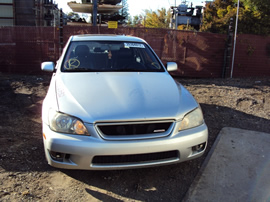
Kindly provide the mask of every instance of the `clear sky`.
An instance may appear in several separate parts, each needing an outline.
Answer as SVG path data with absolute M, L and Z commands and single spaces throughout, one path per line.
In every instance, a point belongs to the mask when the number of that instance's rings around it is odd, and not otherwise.
M 174 6 L 176 1 L 176 5 L 182 4 L 180 3 L 183 1 L 179 0 L 128 0 L 129 10 L 130 15 L 132 16 L 141 14 L 145 9 L 151 9 L 154 11 L 163 7 L 167 9 L 171 6 Z M 59 8 L 62 8 L 65 13 L 71 12 L 71 9 L 67 6 L 67 2 L 73 1 L 71 0 L 54 0 L 58 5 Z M 189 6 L 192 1 L 193 5 L 193 6 L 200 5 L 202 5 L 203 0 L 191 0 L 186 2 L 190 3 L 189 4 Z M 82 1 L 80 0 L 75 0 L 80 3 Z

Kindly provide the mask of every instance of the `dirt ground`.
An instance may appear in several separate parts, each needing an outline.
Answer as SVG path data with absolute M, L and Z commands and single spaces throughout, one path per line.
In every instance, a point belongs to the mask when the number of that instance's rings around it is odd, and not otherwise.
M 209 128 L 209 143 L 206 154 L 201 158 L 191 161 L 168 166 L 132 170 L 112 171 L 93 171 L 61 170 L 50 167 L 45 160 L 43 148 L 41 128 L 41 106 L 50 81 L 50 76 L 9 75 L 0 73 L 0 201 L 181 201 L 199 170 L 219 131 L 226 126 L 270 133 L 270 78 L 234 79 L 178 79 L 195 97 L 202 107 L 206 122 Z

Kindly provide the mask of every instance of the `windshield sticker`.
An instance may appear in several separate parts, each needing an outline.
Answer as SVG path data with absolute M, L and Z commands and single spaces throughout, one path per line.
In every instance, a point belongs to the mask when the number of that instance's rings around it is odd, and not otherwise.
M 72 58 L 70 59 L 64 63 L 64 66 L 66 70 L 70 70 L 78 68 L 80 65 L 80 61 L 79 60 L 75 58 Z
M 134 43 L 124 43 L 124 47 L 127 48 L 145 48 L 144 44 Z

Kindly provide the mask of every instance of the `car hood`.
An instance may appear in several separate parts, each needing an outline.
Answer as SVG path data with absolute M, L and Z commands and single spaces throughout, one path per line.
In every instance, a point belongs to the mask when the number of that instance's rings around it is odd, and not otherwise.
M 89 123 L 119 121 L 133 121 L 171 119 L 181 119 L 188 112 L 198 106 L 191 94 L 182 86 L 174 81 L 172 77 L 167 73 L 156 72 L 154 73 L 116 72 L 105 72 L 103 73 L 61 73 L 57 75 L 56 81 L 56 91 L 59 111 L 79 118 L 85 122 Z

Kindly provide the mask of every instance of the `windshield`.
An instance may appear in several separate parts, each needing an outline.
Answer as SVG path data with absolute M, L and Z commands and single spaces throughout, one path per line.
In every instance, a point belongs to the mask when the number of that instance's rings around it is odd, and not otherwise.
M 71 42 L 68 49 L 63 62 L 62 65 L 61 71 L 66 72 L 90 72 L 125 71 L 148 72 L 165 72 L 162 66 L 153 53 L 146 44 L 142 43 L 107 41 L 81 41 L 79 42 Z

